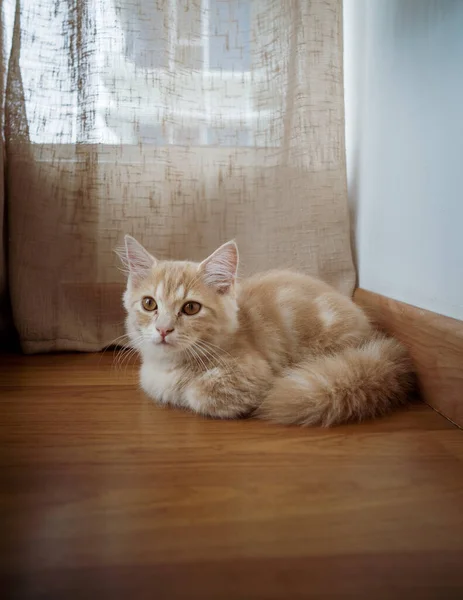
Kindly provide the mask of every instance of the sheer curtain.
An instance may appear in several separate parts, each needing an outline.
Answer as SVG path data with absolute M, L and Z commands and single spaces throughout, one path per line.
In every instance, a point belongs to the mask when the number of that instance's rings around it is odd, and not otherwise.
M 333 0 L 10 0 L 2 4 L 5 96 L 3 120 L 6 161 L 4 184 L 7 213 L 9 290 L 14 320 L 24 352 L 63 350 L 100 350 L 122 332 L 121 294 L 124 282 L 113 250 L 129 232 L 160 257 L 200 259 L 224 241 L 235 237 L 242 253 L 242 274 L 275 267 L 294 267 L 321 277 L 348 294 L 354 285 L 346 201 L 342 72 L 341 1 Z

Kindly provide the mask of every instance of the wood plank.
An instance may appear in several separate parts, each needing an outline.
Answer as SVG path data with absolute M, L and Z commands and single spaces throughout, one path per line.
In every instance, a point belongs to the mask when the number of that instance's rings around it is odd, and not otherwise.
M 127 598 L 169 600 L 180 598 L 214 599 L 371 598 L 455 599 L 463 596 L 463 433 L 423 403 L 413 404 L 381 420 L 327 430 L 276 426 L 255 420 L 214 421 L 186 412 L 156 407 L 137 387 L 134 371 L 114 370 L 112 354 L 99 355 L 73 354 L 5 358 L 0 367 L 0 586 L 7 598 Z
M 408 348 L 415 365 L 422 397 L 427 403 L 459 426 L 463 428 L 463 322 L 400 302 L 362 289 L 357 289 L 354 296 L 356 302 L 363 307 L 379 327 L 402 341 Z

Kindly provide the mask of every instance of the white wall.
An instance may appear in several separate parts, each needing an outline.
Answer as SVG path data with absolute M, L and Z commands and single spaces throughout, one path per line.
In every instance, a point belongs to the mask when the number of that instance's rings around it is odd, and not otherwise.
M 344 0 L 344 30 L 347 156 L 349 195 L 353 212 L 360 286 L 407 303 L 463 320 L 463 0 Z

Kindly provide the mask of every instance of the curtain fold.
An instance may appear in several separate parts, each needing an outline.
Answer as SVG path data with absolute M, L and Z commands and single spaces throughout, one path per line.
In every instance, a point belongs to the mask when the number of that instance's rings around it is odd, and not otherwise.
M 3 135 L 0 144 L 0 351 L 7 346 L 7 339 L 11 324 L 11 316 L 9 312 L 9 305 L 7 275 L 7 260 L 6 256 L 7 236 L 6 224 L 7 218 L 6 211 L 4 183 L 4 146 Z M 3 133 L 3 113 L 4 91 L 5 90 L 4 79 L 5 72 L 4 65 L 4 60 L 3 25 L 0 14 L 0 62 L 2 66 L 0 74 L 0 97 L 2 100 L 2 104 L 0 108 L 0 129 Z
M 3 18 L 11 30 L 4 117 L 6 159 L 5 186 L 8 209 L 8 237 L 9 285 L 15 325 L 24 351 L 101 350 L 123 332 L 121 297 L 124 281 L 114 251 L 126 232 L 133 235 L 159 257 L 200 259 L 231 237 L 238 241 L 242 258 L 242 274 L 278 267 L 297 268 L 326 280 L 348 295 L 352 292 L 355 277 L 350 250 L 345 171 L 341 28 L 342 2 L 334 0 L 41 0 L 2 3 Z
M 8 232 L 7 225 L 8 217 L 6 199 L 6 156 L 4 138 L 3 132 L 4 132 L 5 117 L 4 113 L 6 80 L 8 71 L 8 56 L 7 49 L 10 45 L 5 38 L 5 25 L 3 17 L 3 8 L 0 2 L 1 11 L 0 12 L 0 97 L 1 101 L 0 108 L 0 130 L 2 134 L 0 142 L 0 352 L 16 349 L 17 341 L 14 329 L 9 296 L 7 255 L 8 237 Z

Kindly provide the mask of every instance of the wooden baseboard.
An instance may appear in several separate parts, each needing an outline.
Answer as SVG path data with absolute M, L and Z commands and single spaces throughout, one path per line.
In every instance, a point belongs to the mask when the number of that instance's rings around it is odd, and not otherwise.
M 460 427 L 463 427 L 463 322 L 409 305 L 362 289 L 356 289 L 354 296 L 356 303 L 362 306 L 379 328 L 400 340 L 407 346 L 416 368 L 421 395 L 426 402 Z

